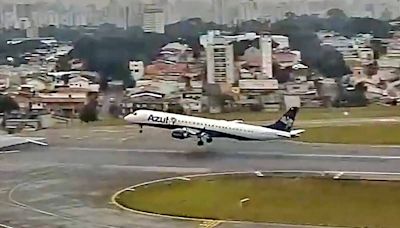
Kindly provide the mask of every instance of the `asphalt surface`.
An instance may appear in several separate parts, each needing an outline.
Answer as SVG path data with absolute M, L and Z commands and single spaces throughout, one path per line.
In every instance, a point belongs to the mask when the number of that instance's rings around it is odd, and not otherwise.
M 286 170 L 337 171 L 383 172 L 400 173 L 400 148 L 341 147 L 337 146 L 318 146 L 281 141 L 277 142 L 239 142 L 227 140 L 217 140 L 211 145 L 201 148 L 195 147 L 195 141 L 176 141 L 170 138 L 169 132 L 145 128 L 145 134 L 138 134 L 135 128 L 127 127 L 117 128 L 54 130 L 38 133 L 34 135 L 49 138 L 49 147 L 34 147 L 17 150 L 12 153 L 0 153 L 0 227 L 11 227 L 15 228 L 26 227 L 38 228 L 45 227 L 69 227 L 73 228 L 94 227 L 144 227 L 148 228 L 169 227 L 199 227 L 199 223 L 138 215 L 122 211 L 110 203 L 111 196 L 120 189 L 147 181 L 169 177 L 201 173 L 230 171 Z M 273 225 L 265 226 L 258 224 L 221 224 L 217 227 L 278 227 Z

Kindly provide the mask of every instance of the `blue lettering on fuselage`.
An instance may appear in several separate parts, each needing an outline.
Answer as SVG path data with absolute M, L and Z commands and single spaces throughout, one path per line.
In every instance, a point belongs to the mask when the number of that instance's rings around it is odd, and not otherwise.
M 153 122 L 165 124 L 170 124 L 175 125 L 175 124 L 177 120 L 176 118 L 172 117 L 161 117 L 153 115 L 149 115 L 148 120 L 148 121 Z

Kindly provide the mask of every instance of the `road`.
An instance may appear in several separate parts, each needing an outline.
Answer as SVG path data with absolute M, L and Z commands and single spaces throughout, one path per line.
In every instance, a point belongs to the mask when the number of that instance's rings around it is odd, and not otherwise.
M 110 204 L 110 197 L 117 191 L 126 187 L 151 180 L 182 175 L 213 172 L 233 171 L 281 170 L 350 171 L 379 172 L 393 172 L 400 173 L 400 149 L 392 148 L 376 148 L 354 147 L 350 148 L 301 145 L 289 142 L 277 142 L 245 143 L 226 140 L 218 140 L 212 145 L 200 149 L 194 146 L 194 141 L 172 141 L 167 131 L 147 130 L 143 135 L 139 135 L 130 128 L 120 131 L 107 129 L 103 130 L 86 129 L 74 132 L 56 131 L 45 132 L 43 136 L 50 136 L 50 146 L 23 149 L 9 153 L 0 154 L 0 224 L 15 228 L 26 227 L 38 228 L 45 227 L 69 227 L 73 228 L 92 227 L 144 227 L 148 228 L 169 227 L 199 227 L 199 223 L 136 215 L 122 211 Z M 232 225 L 221 224 L 217 227 L 275 227 L 256 224 L 244 224 Z

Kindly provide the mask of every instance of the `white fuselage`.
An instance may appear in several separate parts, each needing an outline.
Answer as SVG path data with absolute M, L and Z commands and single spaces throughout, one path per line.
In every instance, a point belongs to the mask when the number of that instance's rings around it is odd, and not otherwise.
M 211 119 L 177 114 L 146 110 L 139 110 L 134 113 L 127 116 L 125 119 L 128 123 L 141 125 L 142 126 L 150 126 L 171 129 L 180 129 L 185 128 L 203 131 L 209 134 L 213 137 L 221 137 L 232 138 L 242 140 L 250 140 L 261 141 L 278 139 L 283 138 L 290 138 L 290 133 L 259 126 L 242 123 L 238 121 L 231 121 Z

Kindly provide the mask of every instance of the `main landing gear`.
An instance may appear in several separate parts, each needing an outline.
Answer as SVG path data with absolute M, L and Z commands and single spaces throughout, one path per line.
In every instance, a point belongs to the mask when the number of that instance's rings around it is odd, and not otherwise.
M 199 146 L 203 146 L 204 145 L 204 141 L 200 138 L 200 139 L 197 144 Z M 206 142 L 208 143 L 212 143 L 213 141 L 213 139 L 211 137 L 207 137 L 209 138 L 206 138 Z

